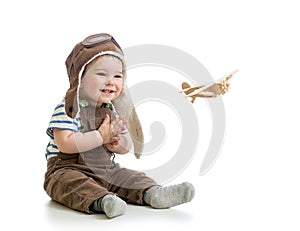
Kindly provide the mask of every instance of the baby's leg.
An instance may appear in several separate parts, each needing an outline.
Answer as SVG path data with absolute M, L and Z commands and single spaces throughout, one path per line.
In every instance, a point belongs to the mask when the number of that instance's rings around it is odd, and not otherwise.
M 145 189 L 149 188 L 158 184 L 151 178 L 147 176 L 142 172 L 124 168 L 120 168 L 115 171 L 110 183 L 111 187 L 107 188 L 110 189 L 108 190 L 115 193 L 123 199 L 128 203 L 134 204 L 145 205 L 143 198 Z
M 89 206 L 97 199 L 102 197 L 110 192 L 105 188 L 101 186 L 91 178 L 79 171 L 71 169 L 60 169 L 55 172 L 47 177 L 45 181 L 45 189 L 48 194 L 52 199 L 73 209 L 88 213 L 90 213 Z
M 194 196 L 194 189 L 193 185 L 187 182 L 178 185 L 174 185 L 166 187 L 154 186 L 144 192 L 144 202 L 150 205 L 151 207 L 156 208 L 168 208 L 181 204 L 188 202 L 192 200 Z
M 117 194 L 128 203 L 138 204 L 143 205 L 147 204 L 154 208 L 167 208 L 188 202 L 192 200 L 194 196 L 194 189 L 193 185 L 187 182 L 177 185 L 165 187 L 158 186 L 158 184 L 151 178 L 147 176 L 142 172 L 140 172 L 133 170 L 123 168 L 117 170 L 112 181 L 113 185 L 109 190 Z

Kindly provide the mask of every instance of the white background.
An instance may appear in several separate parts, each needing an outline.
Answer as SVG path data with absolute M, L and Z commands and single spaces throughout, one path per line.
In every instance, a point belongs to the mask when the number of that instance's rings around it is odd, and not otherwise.
M 190 229 L 195 224 L 202 230 L 299 230 L 300 191 L 298 186 L 300 174 L 299 139 L 298 80 L 300 76 L 299 65 L 300 43 L 299 26 L 300 16 L 297 1 L 287 0 L 217 1 L 161 1 L 157 0 L 147 1 L 48 1 L 2 1 L 0 5 L 1 43 L 0 57 L 1 73 L 1 190 L 1 226 L 8 230 L 36 228 L 46 230 L 80 230 L 84 228 L 90 230 L 123 228 L 133 230 L 167 228 L 174 230 Z M 187 180 L 193 183 L 196 189 L 195 199 L 190 203 L 167 210 L 156 210 L 130 205 L 126 215 L 109 221 L 102 216 L 90 216 L 69 210 L 51 201 L 42 189 L 43 177 L 46 166 L 44 155 L 45 147 L 48 141 L 45 131 L 53 109 L 65 93 L 68 83 L 64 62 L 74 45 L 89 34 L 105 32 L 112 34 L 123 48 L 143 44 L 159 44 L 172 46 L 185 51 L 199 60 L 216 79 L 235 69 L 241 70 L 233 79 L 230 92 L 223 97 L 226 111 L 226 137 L 218 161 L 207 174 L 199 177 L 199 169 L 207 147 L 211 132 L 209 112 L 205 100 L 196 100 L 195 109 L 199 114 L 199 124 L 202 128 L 198 151 L 191 163 L 182 174 L 168 183 L 179 183 Z M 131 167 L 139 168 L 139 162 L 131 156 L 127 157 L 132 160 Z M 159 69 L 152 69 L 153 73 L 159 75 Z M 150 115 L 142 120 L 152 121 Z M 172 134 L 172 127 L 165 128 Z M 166 139 L 165 147 L 171 146 Z M 138 78 L 152 78 L 148 75 Z M 140 113 L 147 116 L 140 107 Z M 168 109 L 171 118 L 173 112 Z M 145 127 L 146 135 L 149 128 Z

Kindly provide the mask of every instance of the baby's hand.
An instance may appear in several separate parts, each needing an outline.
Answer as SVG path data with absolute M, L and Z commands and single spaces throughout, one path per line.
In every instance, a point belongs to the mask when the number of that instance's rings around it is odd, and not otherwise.
M 110 123 L 110 118 L 107 114 L 103 122 L 99 128 L 98 131 L 99 131 L 101 135 L 103 140 L 103 144 L 106 144 L 111 143 L 114 141 L 118 141 L 119 139 L 115 140 L 117 139 L 114 140 L 115 137 L 119 137 L 120 134 L 125 130 L 126 130 L 125 126 L 127 123 L 127 121 L 121 116 L 116 119 Z
M 113 138 L 113 131 L 112 126 L 110 122 L 110 118 L 108 114 L 106 114 L 106 116 L 103 122 L 99 128 L 98 130 L 101 135 L 103 140 L 103 144 L 106 144 L 112 142 Z
M 125 124 L 126 126 L 127 122 L 121 115 L 120 117 L 119 117 L 113 121 L 112 121 L 111 125 L 113 134 L 113 137 L 117 137 L 120 134 L 125 130 L 126 130 Z

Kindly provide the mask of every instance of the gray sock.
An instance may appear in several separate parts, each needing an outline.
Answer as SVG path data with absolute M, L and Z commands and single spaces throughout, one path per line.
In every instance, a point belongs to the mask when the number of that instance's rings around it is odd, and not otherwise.
M 195 191 L 193 185 L 187 182 L 178 185 L 174 185 L 166 187 L 152 186 L 149 190 L 145 192 L 144 198 L 144 202 L 150 205 L 151 207 L 156 208 L 168 208 L 181 204 L 191 201 L 193 199 Z
M 101 209 L 107 216 L 107 217 L 111 218 L 122 215 L 125 213 L 126 209 L 126 202 L 124 201 L 120 198 L 113 194 L 107 194 L 102 198 L 101 205 Z

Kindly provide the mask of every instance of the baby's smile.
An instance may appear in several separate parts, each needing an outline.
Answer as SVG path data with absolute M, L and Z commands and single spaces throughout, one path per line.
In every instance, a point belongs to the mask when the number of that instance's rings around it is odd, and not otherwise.
M 108 93 L 114 93 L 116 91 L 108 89 L 107 89 L 104 89 L 100 90 L 101 92 Z
M 102 95 L 102 96 L 107 97 L 111 97 L 114 93 L 115 95 L 116 91 L 112 89 L 104 88 L 106 89 L 100 89 L 100 91 Z

